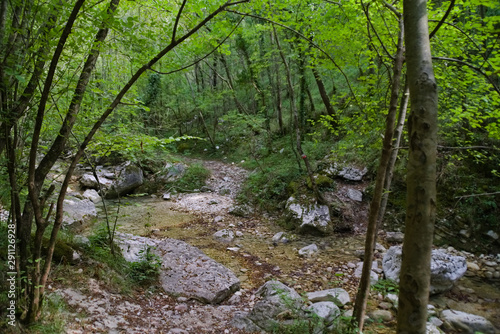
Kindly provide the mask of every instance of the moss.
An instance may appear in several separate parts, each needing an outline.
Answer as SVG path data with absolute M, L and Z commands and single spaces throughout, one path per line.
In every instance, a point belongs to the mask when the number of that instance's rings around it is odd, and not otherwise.
M 53 262 L 62 263 L 74 263 L 73 258 L 74 249 L 67 243 L 65 241 L 58 239 L 56 242 L 53 255 Z M 49 238 L 44 238 L 42 244 L 45 254 L 49 245 Z

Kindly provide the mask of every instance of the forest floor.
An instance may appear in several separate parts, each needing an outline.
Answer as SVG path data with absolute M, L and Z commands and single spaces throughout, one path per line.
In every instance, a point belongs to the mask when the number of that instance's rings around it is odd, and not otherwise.
M 369 203 L 352 203 L 351 219 L 355 225 L 355 233 L 330 235 L 326 237 L 300 236 L 286 244 L 274 244 L 271 236 L 284 229 L 276 224 L 276 218 L 265 215 L 254 215 L 248 218 L 237 217 L 229 213 L 242 184 L 249 172 L 236 165 L 215 161 L 196 161 L 212 172 L 207 182 L 210 192 L 175 194 L 169 202 L 158 199 L 139 199 L 125 211 L 120 230 L 154 238 L 177 238 L 199 248 L 209 256 L 232 270 L 241 281 L 241 290 L 220 305 L 207 305 L 197 301 L 165 295 L 160 287 L 137 289 L 124 294 L 101 270 L 100 264 L 92 260 L 83 260 L 80 264 L 64 267 L 64 273 L 54 274 L 49 287 L 49 299 L 62 297 L 70 307 L 70 312 L 66 314 L 66 333 L 184 333 L 244 333 L 230 326 L 233 314 L 238 311 L 249 312 L 256 301 L 254 293 L 268 279 L 277 279 L 301 293 L 339 287 L 348 291 L 353 302 L 359 280 L 354 276 L 355 264 L 360 261 L 356 254 L 364 245 L 364 232 Z M 225 244 L 212 238 L 212 234 L 226 227 L 240 234 L 231 244 Z M 374 323 L 366 328 L 366 333 L 395 333 L 395 319 L 383 324 Z M 299 257 L 297 250 L 314 242 L 321 249 L 317 256 L 309 258 Z M 340 185 L 332 195 L 347 202 L 345 185 Z M 376 308 L 376 302 L 368 305 L 369 310 Z M 148 224 L 141 224 L 147 215 Z M 174 222 L 169 221 L 169 217 L 173 217 Z M 137 228 L 138 220 L 142 226 Z

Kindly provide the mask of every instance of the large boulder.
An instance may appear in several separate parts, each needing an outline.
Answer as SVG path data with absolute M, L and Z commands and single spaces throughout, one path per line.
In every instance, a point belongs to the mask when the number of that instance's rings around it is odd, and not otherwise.
M 459 256 L 455 256 L 448 254 L 444 249 L 432 250 L 431 267 L 431 280 L 430 293 L 433 294 L 439 293 L 450 290 L 455 282 L 464 275 L 467 270 L 466 258 Z M 383 269 L 386 277 L 399 282 L 399 277 L 401 266 L 402 246 L 391 246 L 384 256 L 383 261 Z
M 329 209 L 327 205 L 307 204 L 303 204 L 298 201 L 294 197 L 290 197 L 286 204 L 286 217 L 297 229 L 299 233 L 308 234 L 306 233 L 319 234 L 327 234 L 332 232 L 333 228 L 331 224 Z
M 127 162 L 116 168 L 117 177 L 109 188 L 106 194 L 106 198 L 114 198 L 128 194 L 143 184 L 144 181 L 143 172 L 139 167 L 129 162 Z
M 441 320 L 443 321 L 446 328 L 466 334 L 482 333 L 487 334 L 493 334 L 498 332 L 495 328 L 490 321 L 480 316 L 466 313 L 464 312 L 452 310 L 444 310 L 441 314 Z
M 125 258 L 130 261 L 138 261 L 140 251 L 150 247 L 152 252 L 159 256 L 162 261 L 160 276 L 160 281 L 164 290 L 170 294 L 198 300 L 205 303 L 218 304 L 226 299 L 239 289 L 240 282 L 233 272 L 206 255 L 199 249 L 179 240 L 171 239 L 158 240 L 121 233 L 117 235 L 116 242 L 120 247 Z
M 63 225 L 69 228 L 74 231 L 79 231 L 85 228 L 91 221 L 97 217 L 97 211 L 95 205 L 91 200 L 87 199 L 82 199 L 72 196 L 68 196 L 63 203 Z

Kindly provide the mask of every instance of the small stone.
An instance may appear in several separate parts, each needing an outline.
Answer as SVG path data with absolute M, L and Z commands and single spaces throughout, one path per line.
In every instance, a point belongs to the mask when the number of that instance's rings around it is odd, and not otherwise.
M 237 252 L 241 249 L 238 247 L 228 247 L 227 250 L 234 252 Z
M 380 302 L 378 306 L 380 306 L 378 307 L 384 310 L 390 310 L 392 308 L 392 304 L 387 302 Z
M 499 238 L 499 237 L 498 233 L 495 232 L 491 230 L 489 231 L 485 234 L 495 240 L 498 240 Z
M 175 306 L 175 310 L 179 312 L 186 312 L 188 310 L 188 306 L 185 304 L 180 304 Z
M 243 236 L 243 232 L 239 231 L 236 231 L 235 233 L 236 237 L 242 237 Z
M 386 241 L 389 242 L 398 243 L 402 243 L 404 239 L 404 234 L 401 232 L 386 232 Z
M 487 270 L 484 274 L 486 278 L 490 279 L 493 278 L 494 274 L 493 272 L 488 271 Z
M 387 310 L 375 310 L 371 312 L 370 311 L 369 316 L 370 318 L 376 321 L 388 322 L 392 320 L 393 318 L 393 316 L 391 312 Z
M 213 235 L 214 238 L 219 241 L 229 243 L 233 241 L 234 239 L 234 233 L 230 230 L 224 229 L 219 231 L 218 231 L 215 233 Z
M 467 266 L 468 270 L 479 271 L 480 269 L 480 268 L 477 263 L 473 262 L 467 262 Z
M 318 253 L 319 250 L 316 244 L 311 244 L 311 245 L 304 247 L 298 251 L 299 255 L 303 257 L 308 257 Z
M 492 261 L 485 261 L 484 264 L 489 267 L 494 267 L 498 264 L 496 262 Z
M 169 193 L 164 193 L 162 199 L 165 200 L 171 200 L 171 194 Z
M 359 202 L 362 202 L 362 199 L 363 195 L 361 191 L 354 189 L 351 188 L 347 189 L 347 195 L 351 200 Z
M 497 271 L 493 273 L 493 277 L 496 278 L 500 278 L 500 271 Z

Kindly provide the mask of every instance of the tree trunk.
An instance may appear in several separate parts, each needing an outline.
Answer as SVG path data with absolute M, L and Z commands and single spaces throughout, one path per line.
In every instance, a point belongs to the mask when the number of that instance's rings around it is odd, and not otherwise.
M 407 73 L 410 91 L 411 111 L 408 123 L 409 141 L 409 156 L 407 176 L 407 207 L 400 284 L 397 333 L 426 333 L 427 308 L 429 296 L 431 251 L 433 238 L 436 204 L 436 159 L 437 137 L 437 88 L 433 71 L 426 10 L 427 0 L 403 0 L 407 64 Z
M 320 75 L 315 66 L 313 66 L 311 70 L 312 70 L 321 98 L 325 106 L 328 115 L 332 117 L 333 121 L 332 125 L 335 130 L 338 126 L 338 116 L 333 107 Z
M 393 76 L 391 86 L 391 96 L 389 109 L 386 121 L 386 125 L 380 162 L 377 172 L 376 182 L 372 200 L 371 199 L 367 234 L 365 244 L 365 253 L 361 279 L 356 298 L 354 310 L 354 315 L 358 324 L 360 331 L 363 329 L 367 301 L 370 288 L 370 276 L 375 246 L 376 242 L 378 214 L 383 193 L 387 167 L 390 159 L 392 146 L 392 141 L 397 111 L 400 82 L 401 74 L 404 58 L 403 35 L 404 31 L 401 17 L 399 23 L 399 32 L 397 50 L 393 67 Z
M 382 199 L 378 220 L 378 226 L 380 227 L 384 217 L 390 193 L 391 184 L 393 178 L 395 165 L 397 158 L 402 135 L 405 122 L 408 103 L 409 97 L 409 89 L 407 81 L 406 83 L 404 92 L 400 104 L 400 109 L 397 123 L 393 139 L 393 145 L 392 149 L 391 156 L 388 167 L 386 171 L 386 178 L 384 186 L 384 193 Z
M 291 72 L 279 42 L 275 26 L 273 25 L 274 34 L 276 38 L 276 42 L 285 70 L 287 81 L 287 85 L 289 92 L 291 104 L 292 112 L 292 117 L 294 122 L 296 137 L 296 145 L 297 151 L 300 157 L 304 162 L 316 199 L 319 204 L 328 204 L 320 192 L 314 178 L 312 168 L 309 161 L 307 156 L 303 152 L 301 144 L 301 135 L 298 112 L 296 107 L 293 86 L 291 78 Z M 299 165 L 300 168 L 300 162 Z

